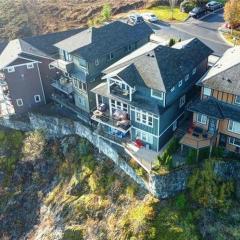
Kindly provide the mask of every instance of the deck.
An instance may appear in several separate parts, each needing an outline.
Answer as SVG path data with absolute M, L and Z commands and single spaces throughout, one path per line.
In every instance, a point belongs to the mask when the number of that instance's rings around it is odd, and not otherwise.
M 196 136 L 190 133 L 186 133 L 180 141 L 180 144 L 196 149 L 200 149 L 208 147 L 210 147 L 212 142 L 212 135 L 206 136 L 208 137 L 203 137 L 202 135 Z
M 50 85 L 62 92 L 66 94 L 71 94 L 73 91 L 73 87 L 71 82 L 67 82 L 67 80 L 65 83 L 61 83 L 61 80 L 54 80 L 52 84 Z

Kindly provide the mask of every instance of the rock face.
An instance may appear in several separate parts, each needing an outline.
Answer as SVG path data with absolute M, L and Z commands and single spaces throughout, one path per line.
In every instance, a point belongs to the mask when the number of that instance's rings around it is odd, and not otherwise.
M 1 120 L 0 125 L 16 129 L 20 129 L 24 130 L 29 129 L 39 129 L 44 130 L 46 135 L 48 138 L 61 137 L 76 134 L 88 140 L 106 156 L 110 159 L 122 170 L 128 175 L 137 183 L 144 188 L 148 190 L 155 196 L 159 198 L 166 198 L 174 196 L 180 192 L 185 190 L 187 186 L 187 181 L 190 174 L 191 170 L 187 168 L 183 168 L 172 172 L 163 176 L 157 175 L 150 175 L 148 183 L 141 177 L 137 175 L 135 171 L 121 156 L 114 146 L 110 145 L 92 130 L 79 122 L 68 119 L 31 113 L 29 116 L 30 121 L 28 123 L 24 122 L 9 120 Z M 225 180 L 240 180 L 240 162 L 217 162 L 215 166 L 215 171 L 217 175 Z M 63 152 L 67 150 L 68 145 L 63 143 Z
M 187 179 L 191 172 L 190 169 L 186 168 L 181 170 L 180 170 L 169 173 L 170 174 L 159 176 L 161 175 L 151 175 L 150 178 L 150 184 L 151 192 L 156 196 L 159 198 L 168 198 L 176 195 L 176 194 L 185 190 L 187 186 Z

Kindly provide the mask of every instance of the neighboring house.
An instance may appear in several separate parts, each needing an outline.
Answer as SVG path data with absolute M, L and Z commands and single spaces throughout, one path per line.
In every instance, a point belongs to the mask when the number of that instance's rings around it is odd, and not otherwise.
M 49 69 L 49 63 L 53 61 L 53 57 L 58 56 L 58 49 L 53 44 L 65 38 L 82 31 L 82 28 L 68 31 L 48 34 L 20 39 L 16 39 L 7 43 L 0 43 L 0 105 L 0 116 L 4 116 L 14 114 L 19 114 L 24 113 L 35 107 L 37 107 L 44 104 L 50 100 L 53 89 L 51 84 L 56 75 L 56 69 Z
M 183 145 L 194 148 L 198 150 L 202 148 L 211 147 L 215 145 L 224 147 L 228 150 L 238 152 L 240 152 L 240 46 L 227 50 L 220 60 L 216 63 L 202 79 L 198 84 L 202 87 L 201 98 L 191 105 L 188 110 L 193 112 L 193 123 L 191 128 L 181 141 Z
M 180 119 L 183 114 L 185 105 L 189 102 L 196 93 L 194 87 L 197 81 L 206 73 L 208 66 L 208 57 L 213 51 L 197 39 L 191 39 L 177 44 L 172 47 L 162 46 L 153 42 L 148 43 L 104 70 L 106 81 L 98 85 L 92 90 L 96 95 L 96 99 L 97 109 L 93 112 L 92 119 L 98 124 L 100 133 L 116 141 L 125 141 L 125 139 L 129 139 L 138 145 L 141 144 L 155 151 L 159 151 L 168 141 L 177 127 Z
M 62 106 L 63 106 L 71 110 L 80 118 L 89 122 L 91 110 L 95 107 L 95 96 L 90 90 L 98 84 L 100 83 L 102 70 L 141 46 L 149 41 L 150 35 L 153 33 L 150 27 L 144 23 L 133 26 L 127 24 L 120 21 L 116 21 L 98 28 L 94 27 L 87 29 L 54 45 L 59 48 L 60 58 L 49 65 L 60 70 L 59 75 L 53 85 L 56 89 L 56 93 L 53 95 L 53 99 Z

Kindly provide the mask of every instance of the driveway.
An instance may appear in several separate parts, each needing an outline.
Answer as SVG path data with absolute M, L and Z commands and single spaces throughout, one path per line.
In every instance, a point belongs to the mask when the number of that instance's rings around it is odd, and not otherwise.
M 183 40 L 195 37 L 199 38 L 202 41 L 212 49 L 213 49 L 215 55 L 220 56 L 230 47 L 221 37 L 218 32 L 218 28 L 224 23 L 223 10 L 221 10 L 216 13 L 213 13 L 207 16 L 200 20 L 191 18 L 183 23 L 177 23 L 169 25 L 164 23 L 150 24 L 150 25 L 160 37 L 166 40 L 170 38 L 175 38 L 179 39 L 180 38 Z

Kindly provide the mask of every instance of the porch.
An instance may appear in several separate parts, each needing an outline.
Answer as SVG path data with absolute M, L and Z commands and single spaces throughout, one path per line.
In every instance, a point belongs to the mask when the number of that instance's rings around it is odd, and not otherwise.
M 114 84 L 110 86 L 110 94 L 114 95 L 121 98 L 128 100 L 130 100 L 130 93 L 129 89 L 122 89 L 118 84 Z
M 91 119 L 103 125 L 107 126 L 116 130 L 124 134 L 125 134 L 130 130 L 131 126 L 130 121 L 126 112 L 121 110 L 116 110 L 112 116 L 110 112 L 107 108 L 103 109 L 104 108 L 100 109 L 98 106 L 98 108 L 94 110 Z
M 49 64 L 50 68 L 56 68 L 62 71 L 63 72 L 70 72 L 73 68 L 74 64 L 73 66 L 73 62 L 67 61 L 61 60 L 63 59 L 58 59 L 54 61 Z
M 59 80 L 54 80 L 52 84 L 51 85 L 51 86 L 60 91 L 68 95 L 69 93 L 70 95 L 73 91 L 72 81 L 71 83 L 69 80 L 69 79 L 63 76 L 61 76 Z

